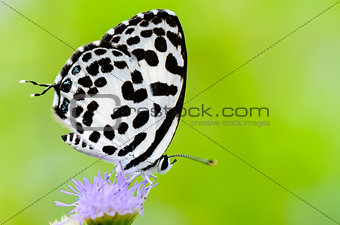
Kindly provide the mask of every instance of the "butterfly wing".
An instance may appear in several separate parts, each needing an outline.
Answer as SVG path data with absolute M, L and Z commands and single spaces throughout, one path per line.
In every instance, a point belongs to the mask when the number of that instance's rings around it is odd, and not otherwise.
M 165 151 L 173 136 L 178 123 L 179 118 L 182 107 L 184 96 L 186 76 L 187 58 L 183 31 L 176 14 L 168 10 L 151 10 L 151 11 L 139 14 L 127 21 L 125 21 L 108 31 L 101 40 L 108 41 L 117 44 L 120 48 L 125 49 L 134 55 L 143 72 L 143 77 L 149 85 L 150 91 L 152 94 L 150 98 L 155 104 L 155 110 L 159 106 L 162 108 L 176 108 L 165 117 L 169 118 L 163 122 L 166 122 L 160 131 L 158 136 L 165 136 L 168 140 L 164 141 L 166 144 L 156 150 L 150 147 L 150 151 L 145 151 L 143 156 L 133 161 L 129 166 L 135 166 L 143 158 L 147 158 L 152 161 L 159 158 Z M 163 131 L 161 135 L 161 130 L 165 130 L 169 129 L 172 122 L 176 124 L 175 129 L 171 128 L 169 132 Z M 151 120 L 156 123 L 156 117 Z M 155 141 L 161 138 L 156 137 Z M 154 153 L 150 155 L 151 151 Z M 156 125 L 155 128 L 157 133 Z
M 68 61 L 58 76 L 55 83 L 55 91 L 54 108 L 57 115 L 64 123 L 81 136 L 82 140 L 75 146 L 75 135 L 64 139 L 76 149 L 92 156 L 101 157 L 115 163 L 119 162 L 123 165 L 125 170 L 134 171 L 146 170 L 154 165 L 166 150 L 172 139 L 178 124 L 184 98 L 186 75 L 186 52 L 183 32 L 177 17 L 173 12 L 166 10 L 154 10 L 147 12 L 141 13 L 109 30 L 100 41 L 94 42 L 79 48 Z M 81 144 L 86 142 L 86 147 L 82 149 Z

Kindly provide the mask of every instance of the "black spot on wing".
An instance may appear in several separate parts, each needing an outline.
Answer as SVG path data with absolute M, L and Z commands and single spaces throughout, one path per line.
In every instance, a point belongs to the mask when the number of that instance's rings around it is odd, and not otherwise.
M 117 68 L 121 69 L 125 69 L 123 68 L 127 67 L 127 63 L 124 61 L 115 61 L 114 64 Z
M 87 145 L 87 143 L 83 141 L 82 144 L 82 148 L 85 148 Z
M 129 20 L 129 25 L 133 25 L 134 26 L 138 24 L 142 19 L 138 16 L 135 16 Z
M 122 94 L 124 99 L 127 100 L 133 100 L 135 104 L 143 101 L 147 98 L 147 93 L 146 89 L 142 88 L 135 91 L 134 90 L 133 85 L 130 81 L 126 81 L 122 86 Z
M 103 77 L 98 78 L 97 81 L 96 79 L 94 83 L 96 87 L 103 87 L 107 84 L 107 80 Z
M 142 132 L 143 133 L 140 133 L 135 136 L 133 141 L 128 145 L 122 149 L 118 152 L 118 156 L 124 156 L 131 152 L 133 152 L 135 148 L 139 146 L 146 137 L 146 133 Z
M 145 13 L 144 14 L 144 18 L 143 16 L 144 20 L 152 20 L 155 16 L 155 14 L 153 12 L 149 11 Z
M 134 93 L 134 89 L 132 83 L 130 81 L 126 81 L 122 86 L 122 94 L 124 99 L 127 100 L 133 100 Z
M 118 47 L 117 45 L 117 49 L 124 53 L 126 55 L 130 57 L 131 56 L 129 51 L 128 50 L 127 46 L 125 45 L 119 45 Z
M 101 70 L 103 73 L 107 73 L 111 72 L 114 68 L 111 64 L 111 62 L 110 58 L 106 57 L 107 58 L 103 58 L 98 61 L 99 66 L 100 64 Z
M 165 34 L 165 32 L 163 28 L 157 27 L 153 29 L 153 32 L 158 36 L 166 35 Z
M 68 108 L 70 101 L 66 98 L 64 98 L 63 102 L 61 103 L 63 104 L 61 104 L 59 109 L 62 114 L 66 114 L 68 112 Z
M 163 10 L 159 10 L 157 14 L 157 18 L 158 17 L 162 19 L 165 19 L 169 17 L 170 15 L 166 12 Z
M 124 55 L 120 52 L 116 50 L 112 50 L 112 54 L 117 57 Z
M 102 40 L 100 41 L 105 42 L 111 42 L 112 40 L 113 35 L 108 33 L 106 33 L 102 38 Z
M 115 154 L 113 153 L 118 149 L 116 147 L 108 145 L 109 146 L 104 146 L 102 149 L 103 152 L 109 155 Z
M 129 28 L 125 31 L 125 34 L 130 34 L 134 32 L 134 28 L 131 27 Z M 130 22 L 129 25 L 131 25 Z
M 113 37 L 111 41 L 114 43 L 118 43 L 120 40 L 120 36 L 116 36 L 114 37 Z
M 147 110 L 148 111 L 143 111 L 139 112 L 133 121 L 133 126 L 135 129 L 139 128 L 143 126 L 148 122 L 149 118 L 149 111 Z
M 136 49 L 132 51 L 132 54 L 135 55 L 138 61 L 143 60 L 145 57 L 145 51 L 142 49 Z
M 176 27 L 177 24 L 176 23 L 171 17 L 167 17 L 169 18 L 166 18 L 166 23 L 171 27 Z
M 76 92 L 73 97 L 76 101 L 79 101 L 84 100 L 85 94 L 86 94 L 85 92 L 82 88 L 78 88 Z
M 147 93 L 146 89 L 142 88 L 134 92 L 133 97 L 134 103 L 138 103 L 144 101 L 147 97 Z
M 104 135 L 107 139 L 112 140 L 113 140 L 114 136 L 115 138 L 115 133 L 113 129 L 110 125 L 106 125 L 104 128 Z
M 66 119 L 67 118 L 66 115 L 67 111 L 68 113 L 68 108 L 70 101 L 68 99 L 64 98 L 64 99 L 60 106 L 56 106 L 54 109 L 56 114 L 62 119 Z
M 136 70 L 132 72 L 131 75 L 131 76 L 133 83 L 138 84 L 142 83 L 143 82 L 143 78 L 141 73 L 138 71 Z
M 111 116 L 112 119 L 115 119 L 128 116 L 131 114 L 131 110 L 129 106 L 125 105 L 120 107 L 119 108 L 114 110 L 113 114 Z
M 112 48 L 112 44 L 109 42 L 105 41 L 101 41 L 99 44 L 99 46 L 103 47 L 107 49 L 108 49 Z
M 80 116 L 80 114 L 85 110 L 80 106 L 78 106 L 72 109 L 72 116 L 76 118 Z
M 109 64 L 110 64 L 111 61 L 110 58 L 106 57 L 105 58 L 101 58 L 98 62 L 99 65 L 102 66 Z
M 60 90 L 66 93 L 67 93 L 71 90 L 72 86 L 72 82 L 69 78 L 64 81 L 63 82 L 60 87 Z
M 89 52 L 87 53 L 85 53 L 82 58 L 83 63 L 84 62 L 88 62 L 92 57 L 91 53 Z
M 174 33 L 170 31 L 168 31 L 167 34 L 167 36 L 171 43 L 177 48 L 180 42 L 180 38 L 179 38 L 178 34 Z
M 93 83 L 92 82 L 91 78 L 88 76 L 86 76 L 78 79 L 78 83 L 84 87 L 88 87 L 87 88 L 92 86 Z
M 76 129 L 78 133 L 82 134 L 84 131 L 84 129 L 81 123 L 77 122 L 76 125 Z
M 95 143 L 97 143 L 100 138 L 101 135 L 100 134 L 98 131 L 93 131 L 89 137 L 89 140 Z
M 125 134 L 128 128 L 129 127 L 127 123 L 123 122 L 119 125 L 118 129 L 118 133 L 121 134 Z
M 156 53 L 152 50 L 147 50 L 145 53 L 145 59 L 146 61 L 149 65 L 154 67 L 158 65 L 159 61 L 159 60 Z
M 97 49 L 93 52 L 98 56 L 102 55 L 106 53 L 106 50 L 104 49 Z
M 156 17 L 151 21 L 156 25 L 162 22 L 162 19 L 158 17 Z
M 140 35 L 145 38 L 151 37 L 153 33 L 152 30 L 144 30 L 140 32 Z
M 139 25 L 142 27 L 146 27 L 149 26 L 149 22 L 146 20 L 142 21 Z
M 167 70 L 172 73 L 177 74 L 182 76 L 183 75 L 185 71 L 184 72 L 184 67 L 182 67 L 178 66 L 178 64 L 177 60 L 173 55 L 172 53 L 169 53 L 166 59 L 166 61 L 165 65 Z
M 91 96 L 95 95 L 99 92 L 97 88 L 95 87 L 93 87 L 89 89 L 87 93 L 87 94 Z
M 163 96 L 176 95 L 177 91 L 177 87 L 173 85 L 171 85 L 169 86 L 168 84 L 160 82 L 155 82 L 150 85 L 151 87 L 152 92 L 154 96 Z
M 167 48 L 166 40 L 162 37 L 157 37 L 155 40 L 155 41 L 154 45 L 157 50 L 161 52 L 166 52 Z
M 69 134 L 65 134 L 67 135 L 62 135 L 61 137 L 65 143 L 67 140 L 67 138 Z
M 135 37 L 131 37 L 127 39 L 127 44 L 130 46 L 138 44 L 140 42 L 140 38 L 137 36 L 133 36 Z
M 92 101 L 92 102 L 88 104 L 87 109 L 88 110 L 93 112 L 98 109 L 99 105 L 96 101 Z
M 81 69 L 82 68 L 78 65 L 74 67 L 71 73 L 73 74 L 71 75 L 75 75 L 79 73 Z
M 77 135 L 74 142 L 74 145 L 78 145 L 80 143 L 80 139 L 78 135 Z
M 87 71 L 90 75 L 95 76 L 99 73 L 99 66 L 97 61 L 94 62 L 90 64 L 91 65 L 86 68 Z
M 115 27 L 114 34 L 122 34 L 127 27 L 125 24 L 122 23 L 120 24 L 119 25 Z
M 90 111 L 86 111 L 83 116 L 83 121 L 82 119 L 83 124 L 87 126 L 91 126 L 92 122 L 93 124 L 93 119 L 94 113 Z
M 157 117 L 159 114 L 161 110 L 161 106 L 159 104 L 155 103 L 152 105 L 154 106 L 152 110 L 153 110 L 152 113 L 154 117 Z

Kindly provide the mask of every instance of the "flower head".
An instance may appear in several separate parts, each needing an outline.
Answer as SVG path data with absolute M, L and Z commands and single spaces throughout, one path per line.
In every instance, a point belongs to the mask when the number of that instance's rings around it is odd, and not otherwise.
M 57 206 L 64 206 L 62 207 L 72 206 L 76 207 L 69 213 L 72 219 L 78 220 L 81 225 L 85 219 L 88 223 L 94 221 L 100 218 L 106 219 L 124 215 L 133 220 L 138 213 L 143 214 L 143 203 L 150 188 L 152 188 L 156 185 L 146 187 L 147 181 L 145 180 L 139 183 L 136 181 L 134 184 L 130 185 L 128 176 L 124 176 L 123 173 L 118 173 L 113 182 L 110 181 L 108 173 L 104 174 L 103 180 L 99 171 L 98 174 L 94 179 L 92 185 L 87 178 L 83 178 L 83 181 L 71 179 L 75 186 L 75 188 L 68 186 L 72 192 L 61 190 L 62 193 L 76 196 L 79 198 L 74 203 L 68 204 L 59 202 L 55 202 Z

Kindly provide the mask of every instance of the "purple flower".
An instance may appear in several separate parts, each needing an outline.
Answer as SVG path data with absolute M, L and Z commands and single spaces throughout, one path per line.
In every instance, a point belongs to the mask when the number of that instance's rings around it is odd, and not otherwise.
M 103 180 L 99 171 L 98 174 L 94 179 L 92 185 L 87 178 L 83 178 L 83 182 L 79 180 L 77 181 L 73 179 L 72 180 L 76 187 L 68 186 L 72 192 L 61 190 L 61 192 L 70 195 L 78 196 L 78 200 L 71 204 L 67 204 L 59 202 L 55 202 L 57 206 L 67 207 L 74 206 L 70 213 L 72 219 L 78 220 L 81 225 L 86 220 L 87 222 L 92 221 L 98 218 L 108 218 L 116 216 L 128 214 L 127 216 L 135 215 L 143 213 L 143 203 L 147 194 L 155 185 L 151 186 L 152 185 L 147 186 L 147 181 L 145 180 L 139 183 L 137 181 L 133 184 L 128 183 L 129 177 L 119 173 L 117 174 L 113 182 L 110 181 L 108 173 L 104 174 Z

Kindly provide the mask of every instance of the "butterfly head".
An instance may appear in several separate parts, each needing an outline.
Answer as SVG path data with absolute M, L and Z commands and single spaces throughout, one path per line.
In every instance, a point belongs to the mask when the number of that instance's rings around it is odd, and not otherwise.
M 157 170 L 157 173 L 160 174 L 164 174 L 168 172 L 171 168 L 173 165 L 177 160 L 174 160 L 171 164 L 170 159 L 167 155 L 163 155 L 159 160 L 156 166 Z

